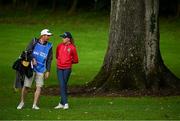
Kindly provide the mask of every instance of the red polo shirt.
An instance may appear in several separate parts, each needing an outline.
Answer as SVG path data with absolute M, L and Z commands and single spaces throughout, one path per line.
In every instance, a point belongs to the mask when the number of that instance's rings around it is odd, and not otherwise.
M 72 44 L 65 45 L 64 43 L 61 43 L 57 46 L 56 51 L 57 67 L 60 69 L 67 69 L 72 67 L 72 64 L 78 63 L 78 57 L 76 49 L 76 47 Z

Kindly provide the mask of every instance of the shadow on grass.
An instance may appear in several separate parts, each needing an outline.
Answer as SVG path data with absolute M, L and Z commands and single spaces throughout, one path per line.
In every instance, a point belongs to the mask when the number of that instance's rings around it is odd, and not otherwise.
M 116 91 L 100 92 L 96 92 L 96 88 L 92 88 L 85 86 L 69 86 L 68 91 L 68 95 L 75 97 L 133 97 L 150 96 L 158 97 L 169 96 L 180 96 L 180 92 L 179 90 L 171 89 L 159 89 L 158 91 L 148 90 L 126 90 Z M 46 95 L 55 96 L 59 95 L 60 91 L 59 86 L 51 86 L 43 88 L 42 93 L 42 95 Z

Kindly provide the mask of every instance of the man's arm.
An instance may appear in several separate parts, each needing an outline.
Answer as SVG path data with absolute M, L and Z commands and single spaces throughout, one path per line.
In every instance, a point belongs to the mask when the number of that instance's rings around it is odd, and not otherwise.
M 47 58 L 46 64 L 46 68 L 48 72 L 50 72 L 52 60 L 53 58 L 53 54 L 52 47 L 49 51 Z
M 45 74 L 45 78 L 46 80 L 49 76 L 51 66 L 52 58 L 53 60 L 53 56 L 52 47 L 49 51 L 47 58 L 46 65 L 47 72 L 46 70 Z

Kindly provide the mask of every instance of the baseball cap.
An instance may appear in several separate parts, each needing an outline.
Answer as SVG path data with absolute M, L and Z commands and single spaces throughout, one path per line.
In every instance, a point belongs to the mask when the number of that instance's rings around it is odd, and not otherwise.
M 72 38 L 72 34 L 69 32 L 65 32 L 61 35 L 60 36 L 60 37 L 65 38 Z
M 45 35 L 49 35 L 49 36 L 53 34 L 51 33 L 50 33 L 48 29 L 43 29 L 40 34 L 42 35 L 40 36 Z

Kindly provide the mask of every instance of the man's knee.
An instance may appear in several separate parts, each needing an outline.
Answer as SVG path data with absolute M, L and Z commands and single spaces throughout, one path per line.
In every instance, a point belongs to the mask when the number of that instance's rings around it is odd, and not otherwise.
M 24 86 L 23 85 L 22 91 L 24 92 L 28 91 L 29 88 Z
M 40 92 L 41 91 L 41 87 L 40 86 L 36 86 L 36 92 Z

